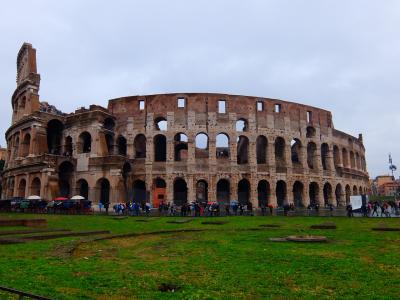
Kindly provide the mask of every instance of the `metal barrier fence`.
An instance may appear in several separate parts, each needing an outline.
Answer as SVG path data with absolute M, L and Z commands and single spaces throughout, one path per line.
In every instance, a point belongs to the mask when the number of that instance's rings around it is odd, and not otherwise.
M 22 299 L 27 298 L 31 299 L 44 300 L 52 300 L 51 298 L 35 295 L 25 292 L 2 286 L 0 286 L 0 291 L 2 291 L 10 293 L 18 296 L 18 299 Z

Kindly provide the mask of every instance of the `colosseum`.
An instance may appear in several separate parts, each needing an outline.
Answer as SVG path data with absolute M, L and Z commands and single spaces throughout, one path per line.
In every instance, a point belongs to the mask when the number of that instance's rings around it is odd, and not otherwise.
M 72 113 L 63 113 L 53 106 L 39 99 L 40 76 L 37 71 L 36 51 L 29 43 L 24 43 L 17 56 L 17 86 L 11 101 L 13 110 L 12 123 L 6 132 L 7 150 L 6 168 L 3 174 L 2 198 L 37 196 L 49 200 L 61 196 L 68 197 L 78 194 L 94 202 L 151 202 L 155 208 L 162 202 L 173 202 L 179 205 L 188 201 L 207 201 L 252 203 L 254 208 L 267 203 L 276 206 L 293 202 L 297 208 L 315 204 L 324 205 L 329 203 L 339 206 L 345 205 L 351 195 L 367 193 L 368 176 L 362 135 L 355 137 L 334 128 L 331 112 L 302 104 L 267 98 L 209 93 L 185 93 L 130 96 L 109 100 L 107 109 L 96 104 L 80 108 Z

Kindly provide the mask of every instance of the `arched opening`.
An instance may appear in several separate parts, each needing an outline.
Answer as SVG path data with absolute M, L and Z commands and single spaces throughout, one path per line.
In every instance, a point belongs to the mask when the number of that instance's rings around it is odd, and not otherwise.
M 360 170 L 361 168 L 360 157 L 358 153 L 356 151 L 355 158 L 356 164 L 356 168 Z
M 208 201 L 208 183 L 204 180 L 199 180 L 196 184 L 196 200 L 199 204 L 200 203 L 206 204 Z
M 65 161 L 59 165 L 59 170 L 58 174 L 59 178 L 59 187 L 60 195 L 58 196 L 69 198 L 71 195 L 71 182 L 74 170 L 74 167 L 71 162 Z
M 295 207 L 303 207 L 304 190 L 304 186 L 302 182 L 298 181 L 296 181 L 293 186 L 293 195 L 294 203 Z
M 154 160 L 157 162 L 165 162 L 166 160 L 166 137 L 163 135 L 159 135 L 161 134 L 154 136 Z
M 14 148 L 14 156 L 13 154 L 14 158 L 20 157 L 19 156 L 19 148 L 20 144 L 19 146 L 20 143 L 18 135 L 15 139 Z
M 341 184 L 337 184 L 336 188 L 335 189 L 336 206 L 341 206 L 342 202 L 342 195 L 343 193 Z
M 154 122 L 155 128 L 155 130 L 163 131 L 167 131 L 167 120 L 163 117 L 159 117 L 157 118 L 156 118 Z
M 246 136 L 242 136 L 242 135 L 238 137 L 237 142 L 237 164 L 248 164 L 249 161 L 248 156 L 249 140 Z
M 119 155 L 126 156 L 127 154 L 127 141 L 125 137 L 121 136 L 120 135 L 117 139 L 118 156 Z
M 282 207 L 286 202 L 287 198 L 287 189 L 286 182 L 282 180 L 279 180 L 276 185 L 276 193 L 277 203 L 278 207 Z
M 145 158 L 146 156 L 146 137 L 142 134 L 140 134 L 135 137 L 134 142 L 135 154 L 135 158 Z
M 257 164 L 267 164 L 267 153 L 268 141 L 266 137 L 262 135 L 261 135 L 257 137 L 256 144 L 256 154 Z
M 36 177 L 32 180 L 31 184 L 30 193 L 30 195 L 41 196 L 41 180 L 37 177 Z
M 98 180 L 96 186 L 99 192 L 99 200 L 103 205 L 105 204 L 109 204 L 110 202 L 110 184 L 107 178 L 102 178 Z
M 209 145 L 208 140 L 208 136 L 204 133 L 200 133 L 196 135 L 195 142 L 195 158 L 208 158 L 209 156 L 209 151 L 208 149 Z
M 241 118 L 236 121 L 236 131 L 239 132 L 243 132 L 248 131 L 248 121 L 246 119 L 242 118 Z
M 301 141 L 297 139 L 293 139 L 291 142 L 291 160 L 294 167 L 300 167 L 301 165 L 301 159 L 302 155 L 301 150 L 302 152 L 302 146 Z
M 350 165 L 351 169 L 354 169 L 355 167 L 355 159 L 354 152 L 352 151 L 350 151 Z
M 346 185 L 345 189 L 346 201 L 346 205 L 348 205 L 350 203 L 351 189 L 349 185 Z
M 86 199 L 90 198 L 89 197 L 89 188 L 88 183 L 85 179 L 81 179 L 76 182 L 76 186 L 78 194 Z
M 107 147 L 107 151 L 108 155 L 113 155 L 114 153 L 114 136 L 111 134 L 105 134 L 105 138 Z
M 81 133 L 79 137 L 79 148 L 78 146 L 79 151 L 77 152 L 82 153 L 90 153 L 91 151 L 91 147 L 92 139 L 90 133 L 86 132 Z
M 329 153 L 329 148 L 328 144 L 324 143 L 321 146 L 321 159 L 323 170 L 329 170 L 329 163 L 328 159 Z
M 358 196 L 358 191 L 357 186 L 354 185 L 353 187 L 353 191 L 352 195 L 356 196 L 357 194 Z
M 115 127 L 115 121 L 111 118 L 106 118 L 103 123 L 104 130 L 105 129 L 111 131 L 113 131 Z
M 359 195 L 363 195 L 363 190 L 361 186 L 359 188 Z
M 228 135 L 224 133 L 221 133 L 216 136 L 216 157 L 219 158 L 229 158 L 230 156 L 229 140 L 229 136 Z
M 24 157 L 28 156 L 30 151 L 31 138 L 30 134 L 26 133 L 23 139 L 21 153 L 22 151 L 21 156 Z
M 165 203 L 166 197 L 166 183 L 164 179 L 158 177 L 154 179 L 153 202 L 153 206 L 155 207 L 159 207 L 160 203 Z
M 331 184 L 327 182 L 327 183 L 324 184 L 323 190 L 324 202 L 325 206 L 327 206 L 329 204 L 333 204 L 333 201 L 332 188 Z
M 315 143 L 311 142 L 309 142 L 307 146 L 307 163 L 309 168 L 312 169 L 316 169 L 317 167 L 317 154 L 316 156 L 317 149 Z
M 340 164 L 340 152 L 338 146 L 334 145 L 333 149 L 334 163 L 335 168 L 338 168 Z
M 343 166 L 347 168 L 349 167 L 348 154 L 347 150 L 344 147 L 342 150 L 342 156 Z
M 306 136 L 307 138 L 311 138 L 315 137 L 316 133 L 316 131 L 314 127 L 310 126 L 309 125 L 306 129 Z
M 309 186 L 309 194 L 310 204 L 311 206 L 315 206 L 315 205 L 319 204 L 319 187 L 317 183 L 315 182 L 311 182 Z
M 230 202 L 230 182 L 226 179 L 220 179 L 217 184 L 217 199 L 218 203 L 222 203 L 229 204 Z
M 277 137 L 275 140 L 275 153 L 276 171 L 278 172 L 282 172 L 283 170 L 282 168 L 286 167 L 285 152 L 285 140 L 281 137 Z
M 270 197 L 270 187 L 269 182 L 265 180 L 260 180 L 257 187 L 258 197 L 258 203 L 259 207 L 265 206 L 263 207 L 265 207 L 268 205 Z
M 174 182 L 174 203 L 179 206 L 184 205 L 182 204 L 187 203 L 187 185 L 185 180 L 181 178 L 177 178 Z
M 72 156 L 73 154 L 73 149 L 72 138 L 73 137 L 69 136 L 65 138 L 65 151 L 64 155 L 68 156 Z
M 186 161 L 188 157 L 188 139 L 186 135 L 182 133 L 179 133 L 175 135 L 174 140 L 174 157 L 175 161 Z
M 49 121 L 47 125 L 47 137 L 48 151 L 50 154 L 59 155 L 61 154 L 61 146 L 62 136 L 64 128 L 64 126 L 62 122 L 56 119 L 52 119 L 54 120 Z
M 142 205 L 146 203 L 146 185 L 144 181 L 142 180 L 135 180 L 133 183 L 133 202 L 142 204 Z
M 247 205 L 250 201 L 250 184 L 248 180 L 247 179 L 243 179 L 239 181 L 238 186 L 238 201 L 243 205 Z
M 21 179 L 18 186 L 18 197 L 26 198 L 25 197 L 26 185 L 26 181 L 25 179 Z

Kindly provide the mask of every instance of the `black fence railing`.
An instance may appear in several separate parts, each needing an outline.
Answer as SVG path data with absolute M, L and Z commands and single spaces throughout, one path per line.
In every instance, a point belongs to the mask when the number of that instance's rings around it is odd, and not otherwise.
M 1 291 L 16 295 L 18 296 L 18 299 L 25 299 L 23 298 L 42 300 L 53 300 L 50 298 L 44 297 L 42 296 L 34 295 L 30 293 L 25 292 L 10 288 L 2 286 L 0 286 L 0 291 Z

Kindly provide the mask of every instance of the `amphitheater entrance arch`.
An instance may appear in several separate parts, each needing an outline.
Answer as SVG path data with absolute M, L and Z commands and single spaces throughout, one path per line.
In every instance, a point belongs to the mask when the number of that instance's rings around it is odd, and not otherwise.
M 342 201 L 343 196 L 342 195 L 343 193 L 341 184 L 337 184 L 335 190 L 336 205 L 341 207 Z
M 141 134 L 139 134 L 135 137 L 134 142 L 135 154 L 135 158 L 146 158 L 146 139 L 145 135 Z
M 72 163 L 68 161 L 64 161 L 64 162 L 60 164 L 59 169 L 58 175 L 59 177 L 59 196 L 69 198 L 71 195 L 71 188 L 72 178 L 74 170 L 74 167 Z
M 319 204 L 319 187 L 317 183 L 315 182 L 311 182 L 309 186 L 309 192 L 310 204 L 311 206 L 315 206 L 315 205 Z
M 88 183 L 85 179 L 81 179 L 77 181 L 76 185 L 78 194 L 86 199 L 88 199 L 89 195 L 89 188 Z
M 230 157 L 229 138 L 229 137 L 227 134 L 223 133 L 219 133 L 216 137 L 216 158 L 219 159 L 226 159 Z
M 230 203 L 230 182 L 226 179 L 220 179 L 217 184 L 217 202 L 220 203 L 226 203 L 226 204 Z
M 276 195 L 277 203 L 278 207 L 283 207 L 283 206 L 287 200 L 287 186 L 285 181 L 281 180 L 279 180 L 276 185 Z
M 159 177 L 157 177 L 153 182 L 153 206 L 157 208 L 158 208 L 160 204 L 164 203 L 165 205 L 166 197 L 166 184 L 165 180 Z
M 159 134 L 154 137 L 154 160 L 157 162 L 165 162 L 166 160 L 166 148 L 167 150 L 166 143 L 166 137 L 163 135 Z
M 329 205 L 327 204 L 332 204 L 333 201 L 332 188 L 331 184 L 327 182 L 328 183 L 325 183 L 323 188 L 324 202 L 325 206 Z
M 250 184 L 248 180 L 247 179 L 243 179 L 239 181 L 238 186 L 238 201 L 243 205 L 247 205 L 250 201 Z
M 270 186 L 267 180 L 262 180 L 260 181 L 259 181 L 257 189 L 258 195 L 258 203 L 259 207 L 265 206 L 266 207 L 268 205 L 270 196 Z
M 199 203 L 207 203 L 208 201 L 208 185 L 207 181 L 203 180 L 199 180 L 196 184 L 196 201 Z
M 146 203 L 146 185 L 144 181 L 142 180 L 135 180 L 133 183 L 133 202 L 142 204 L 142 205 Z
M 256 144 L 256 154 L 257 164 L 266 164 L 267 162 L 267 153 L 268 141 L 266 137 L 262 135 L 261 135 L 257 137 Z
M 41 192 L 40 194 L 41 188 L 41 180 L 37 177 L 36 177 L 32 180 L 30 188 L 30 195 L 32 195 L 41 196 Z
M 350 203 L 351 189 L 349 185 L 346 185 L 345 189 L 346 201 L 346 205 L 348 205 Z
M 249 145 L 249 139 L 245 136 L 242 135 L 237 138 L 237 164 L 248 164 L 249 160 L 248 157 L 249 157 L 248 153 Z
M 304 186 L 302 182 L 298 181 L 296 181 L 293 186 L 293 198 L 295 207 L 303 207 L 304 190 Z
M 47 124 L 47 130 L 46 128 L 47 133 L 48 153 L 58 155 L 62 154 L 61 153 L 61 143 L 62 133 L 64 129 L 64 125 L 63 124 L 60 120 L 54 119 L 50 120 Z
M 110 202 L 110 185 L 109 180 L 105 178 L 102 178 L 98 180 L 96 184 L 96 187 L 99 192 L 99 200 L 103 205 L 105 204 L 109 204 Z
M 26 194 L 25 196 L 26 186 L 26 181 L 25 179 L 21 179 L 18 186 L 18 197 L 19 197 L 25 198 Z
M 187 184 L 185 180 L 181 178 L 177 178 L 174 182 L 174 203 L 179 206 L 184 205 L 182 204 L 187 203 Z

